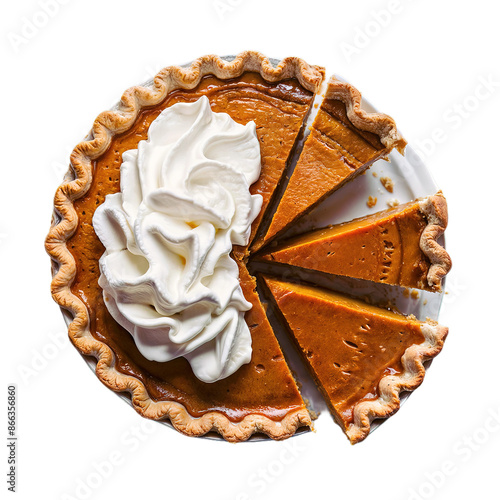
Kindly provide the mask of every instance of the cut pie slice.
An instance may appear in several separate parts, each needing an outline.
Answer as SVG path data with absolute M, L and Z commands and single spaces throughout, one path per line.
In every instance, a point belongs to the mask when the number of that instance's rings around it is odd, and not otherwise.
M 332 77 L 329 82 L 325 97 L 311 128 L 310 132 L 295 168 L 265 236 L 256 240 L 252 248 L 256 250 L 289 228 L 298 218 L 307 213 L 334 191 L 363 172 L 376 160 L 387 156 L 394 147 L 403 152 L 406 142 L 397 131 L 395 123 L 391 117 L 378 113 L 368 113 L 361 108 L 361 94 L 351 85 L 340 81 Z
M 411 202 L 348 222 L 316 230 L 288 240 L 260 258 L 264 260 L 281 263 L 319 271 L 331 274 L 363 279 L 388 284 L 440 292 L 442 279 L 451 268 L 451 261 L 447 252 L 437 241 L 447 227 L 447 207 L 445 197 L 440 192 L 435 195 Z
M 400 401 L 399 396 L 402 391 L 412 391 L 421 384 L 425 374 L 423 362 L 436 356 L 441 350 L 448 330 L 432 321 L 420 322 L 414 318 L 376 307 L 343 295 L 314 287 L 264 278 L 273 300 L 283 317 L 292 336 L 335 418 L 353 444 L 362 440 L 368 435 L 372 420 L 390 416 L 399 409 Z
M 103 113 L 96 119 L 89 139 L 79 144 L 71 154 L 71 169 L 55 196 L 55 213 L 45 247 L 55 263 L 51 294 L 58 304 L 71 312 L 73 319 L 69 327 L 69 336 L 81 353 L 97 359 L 96 373 L 102 382 L 115 391 L 129 393 L 134 407 L 141 415 L 154 419 L 169 419 L 179 431 L 196 436 L 214 430 L 230 441 L 247 440 L 254 432 L 262 432 L 277 440 L 292 435 L 298 427 L 311 424 L 309 416 L 254 290 L 255 285 L 239 259 L 241 285 L 244 294 L 253 307 L 246 317 L 252 338 L 252 359 L 231 375 L 212 383 L 204 383 L 196 377 L 185 357 L 166 362 L 151 361 L 141 355 L 131 335 L 113 319 L 106 306 L 101 288 L 98 283 L 100 273 L 99 262 L 105 250 L 94 229 L 92 216 L 107 196 L 120 191 L 120 170 L 125 152 L 136 149 L 139 141 L 147 139 L 150 125 L 164 109 L 176 103 L 197 101 L 202 95 L 207 97 L 214 112 L 226 112 L 235 121 L 242 124 L 254 121 L 260 145 L 262 168 L 260 178 L 251 188 L 252 194 L 261 194 L 264 199 L 263 210 L 252 226 L 254 232 L 279 181 L 323 77 L 323 69 L 309 65 L 297 58 L 287 58 L 274 67 L 267 58 L 257 52 L 244 52 L 229 62 L 214 55 L 201 57 L 188 67 L 169 67 L 158 74 L 150 87 L 134 87 L 125 93 L 116 109 Z

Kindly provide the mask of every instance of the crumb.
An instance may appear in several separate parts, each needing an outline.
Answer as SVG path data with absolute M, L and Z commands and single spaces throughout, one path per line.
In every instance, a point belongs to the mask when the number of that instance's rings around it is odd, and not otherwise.
M 369 208 L 371 208 L 375 206 L 377 202 L 377 197 L 368 196 L 368 201 L 366 203 Z
M 384 187 L 388 192 L 393 193 L 394 187 L 394 183 L 392 179 L 388 177 L 382 177 L 381 176 L 380 181 Z
M 413 299 L 417 299 L 419 298 L 419 294 L 418 290 L 415 290 L 415 289 L 411 291 L 411 298 Z
M 427 301 L 428 302 L 426 298 L 423 303 L 424 306 L 427 305 Z
M 315 109 L 317 109 L 319 105 L 318 103 L 315 103 L 314 106 Z
M 310 415 L 312 420 L 317 420 L 319 417 L 321 413 L 322 412 L 317 412 L 311 409 L 308 409 L 308 411 Z
M 406 287 L 403 291 L 403 295 L 406 299 L 407 298 L 410 296 L 410 290 L 407 288 Z
M 387 206 L 391 208 L 393 208 L 399 205 L 400 203 L 395 197 L 387 202 Z
M 388 301 L 386 305 L 386 308 L 390 310 L 397 311 L 398 309 L 397 310 L 396 300 L 394 299 L 392 299 Z
M 373 177 L 376 177 L 374 178 L 378 177 L 378 176 L 377 172 L 372 172 Z

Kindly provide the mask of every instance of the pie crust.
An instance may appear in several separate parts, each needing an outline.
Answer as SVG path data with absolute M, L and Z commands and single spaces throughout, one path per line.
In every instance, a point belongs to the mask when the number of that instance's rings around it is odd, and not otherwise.
M 348 83 L 334 77 L 330 78 L 325 96 L 325 100 L 332 99 L 341 101 L 346 105 L 348 119 L 359 129 L 374 133 L 379 136 L 382 143 L 387 148 L 391 149 L 396 148 L 402 155 L 407 143 L 397 130 L 394 120 L 388 115 L 381 113 L 372 113 L 365 111 L 362 107 L 362 95 L 354 86 Z
M 262 432 L 274 439 L 281 439 L 291 436 L 299 426 L 310 425 L 310 418 L 305 408 L 291 413 L 278 420 L 260 414 L 248 415 L 238 422 L 234 422 L 218 411 L 210 411 L 199 417 L 193 417 L 182 404 L 171 401 L 154 401 L 141 381 L 116 369 L 114 352 L 104 343 L 98 340 L 91 334 L 89 327 L 89 314 L 85 303 L 72 293 L 71 286 L 77 271 L 75 261 L 66 244 L 76 230 L 79 222 L 73 203 L 86 194 L 92 183 L 92 162 L 106 152 L 114 136 L 131 128 L 142 110 L 159 104 L 175 89 L 194 89 L 206 75 L 211 75 L 223 80 L 239 77 L 246 72 L 256 72 L 267 82 L 277 82 L 291 78 L 296 78 L 304 88 L 314 93 L 320 88 L 324 75 L 324 70 L 294 57 L 284 59 L 275 68 L 265 56 L 257 52 L 245 51 L 229 62 L 215 55 L 204 56 L 196 60 L 188 67 L 173 66 L 165 68 L 154 79 L 151 86 L 141 86 L 133 87 L 124 93 L 118 105 L 112 110 L 101 113 L 97 118 L 87 139 L 76 146 L 71 155 L 71 166 L 63 182 L 56 192 L 54 200 L 55 208 L 50 231 L 46 239 L 46 249 L 52 259 L 53 278 L 51 288 L 53 298 L 63 308 L 69 311 L 73 319 L 68 328 L 69 338 L 82 354 L 97 358 L 96 373 L 99 379 L 113 391 L 130 393 L 132 405 L 143 416 L 157 420 L 168 418 L 177 430 L 195 437 L 214 430 L 230 441 L 240 441 L 248 439 L 254 432 Z

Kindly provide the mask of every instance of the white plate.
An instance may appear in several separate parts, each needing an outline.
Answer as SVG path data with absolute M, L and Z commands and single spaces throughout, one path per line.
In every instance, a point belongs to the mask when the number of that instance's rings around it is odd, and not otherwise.
M 389 156 L 390 162 L 380 160 L 376 162 L 362 175 L 345 185 L 317 207 L 284 236 L 300 233 L 318 227 L 342 222 L 388 208 L 387 202 L 394 198 L 403 203 L 422 196 L 435 194 L 439 190 L 426 166 L 411 147 L 407 145 L 405 157 L 394 151 Z M 413 314 L 420 319 L 430 318 L 437 319 L 444 294 L 420 291 L 410 294 L 402 288 L 339 277 L 331 277 L 317 273 L 286 272 L 286 276 L 309 281 L 328 288 L 346 292 L 352 295 L 368 297 L 372 301 L 378 303 L 390 303 L 405 314 Z M 329 418 L 335 425 L 325 402 L 304 365 L 290 339 L 282 330 L 280 320 L 274 315 L 271 306 L 268 310 L 271 323 L 274 327 L 283 350 L 292 370 L 301 384 L 301 394 L 308 400 L 313 411 L 320 414 L 319 419 Z M 394 183 L 393 193 L 389 193 L 380 182 L 380 177 L 390 177 Z M 94 358 L 83 356 L 90 368 L 95 372 L 96 362 Z M 369 208 L 366 203 L 369 196 L 377 197 L 377 203 L 373 208 Z M 363 108 L 371 112 L 377 112 L 376 108 L 364 99 Z M 260 441 L 270 439 L 262 435 L 253 435 L 249 441 Z M 306 131 L 312 122 L 318 108 L 314 108 L 308 119 Z M 72 318 L 67 311 L 61 309 L 67 325 L 71 322 Z M 122 393 L 116 394 L 131 406 L 130 398 Z M 204 438 L 222 440 L 218 434 L 210 433 Z M 265 271 L 270 267 L 264 264 L 255 265 L 255 269 Z M 379 420 L 372 424 L 371 431 L 386 420 Z M 401 395 L 401 404 L 405 401 L 409 393 Z M 322 99 L 319 92 L 315 100 L 319 105 Z M 169 421 L 161 421 L 164 425 L 174 428 Z M 301 147 L 300 143 L 293 162 L 294 165 Z M 279 59 L 270 59 L 275 66 Z M 224 59 L 231 60 L 235 56 L 225 56 Z M 152 85 L 152 79 L 142 85 Z M 117 109 L 117 104 L 110 109 Z M 296 435 L 305 433 L 299 431 Z

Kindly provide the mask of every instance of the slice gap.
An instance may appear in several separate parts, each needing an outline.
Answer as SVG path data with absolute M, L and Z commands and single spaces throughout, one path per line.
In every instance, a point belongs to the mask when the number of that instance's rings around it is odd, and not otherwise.
M 287 364 L 294 378 L 300 393 L 312 418 L 313 422 L 322 412 L 328 412 L 328 407 L 322 395 L 311 374 L 301 359 L 301 355 L 294 344 L 293 340 L 284 330 L 282 320 L 276 312 L 277 312 L 270 302 L 265 292 L 267 288 L 263 280 L 260 276 L 257 279 L 258 288 L 260 299 L 264 306 L 268 320 L 280 346 Z
M 273 174 L 277 179 L 267 179 L 262 193 L 261 183 L 261 179 L 251 186 L 251 194 L 264 194 L 263 205 L 260 214 L 253 223 L 249 246 L 250 251 L 260 247 L 260 242 L 263 238 L 284 191 L 284 187 L 288 181 L 287 177 L 290 171 L 294 168 L 301 151 L 308 131 L 307 126 L 313 113 L 314 107 L 318 94 L 313 94 L 309 101 L 307 111 L 303 114 L 301 126 L 296 132 L 295 138 L 285 162 L 280 162 L 274 158 L 267 158 L 263 157 L 263 168 L 274 172 Z M 247 255 L 249 252 L 247 248 L 237 250 L 238 253 Z
M 254 253 L 262 247 L 266 233 L 277 210 L 283 196 L 286 191 L 288 184 L 298 162 L 313 123 L 319 109 L 320 104 L 323 98 L 319 90 L 315 95 L 298 136 L 296 142 L 288 159 L 287 165 L 270 201 L 263 214 L 261 222 L 252 241 L 250 243 L 250 253 Z
M 265 308 L 258 295 L 256 279 L 250 275 L 242 260 L 236 260 L 239 269 L 240 283 L 245 298 L 252 304 L 252 308 L 246 313 L 245 319 L 251 331 L 253 347 L 257 351 L 252 356 L 251 364 L 258 374 L 259 383 L 266 385 L 265 377 L 267 368 L 271 376 L 282 381 L 283 391 L 288 393 L 288 403 L 290 407 L 294 407 L 293 416 L 289 424 L 288 434 L 280 436 L 280 440 L 294 434 L 296 430 L 302 427 L 310 428 L 312 424 L 310 416 L 299 390 L 295 379 L 286 361 L 283 351 L 269 322 L 266 313 Z M 258 362 L 255 359 L 256 355 L 262 361 Z
M 361 109 L 361 95 L 353 86 L 331 77 L 323 102 L 314 120 L 311 131 L 305 143 L 299 159 L 265 237 L 254 243 L 252 249 L 257 250 L 283 233 L 293 224 L 334 192 L 366 170 L 377 159 L 387 156 L 393 148 L 403 152 L 406 142 L 397 131 L 395 123 L 389 116 L 378 113 L 368 113 Z

